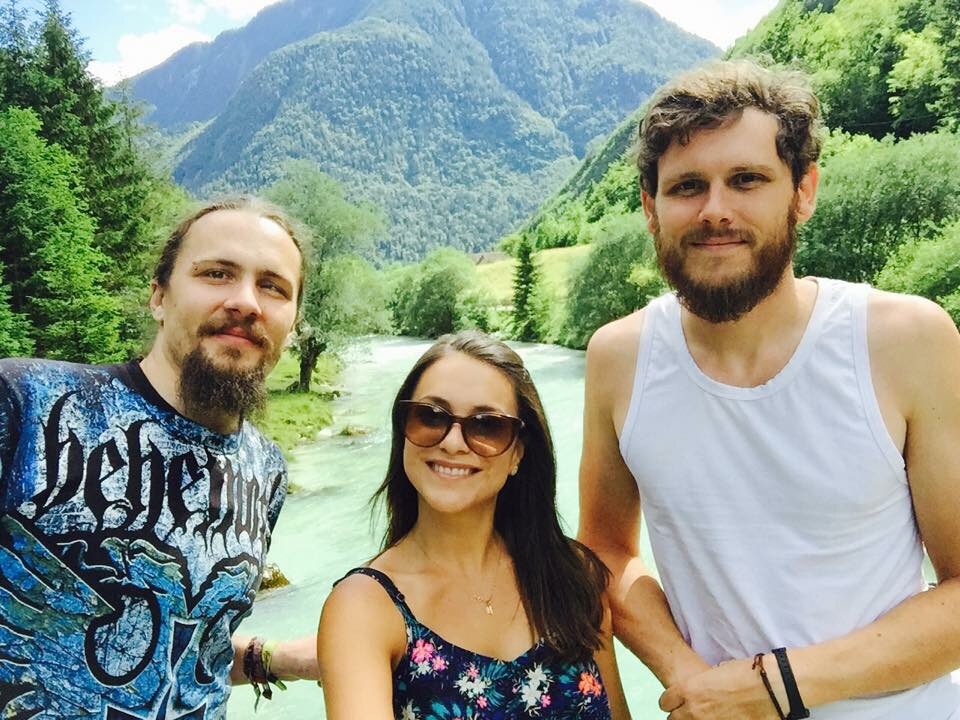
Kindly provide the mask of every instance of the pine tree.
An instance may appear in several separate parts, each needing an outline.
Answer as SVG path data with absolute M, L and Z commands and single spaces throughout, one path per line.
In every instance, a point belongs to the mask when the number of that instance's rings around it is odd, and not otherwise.
M 34 348 L 29 321 L 24 314 L 14 312 L 10 306 L 10 296 L 9 287 L 2 281 L 3 267 L 0 263 L 0 357 L 25 356 L 32 355 Z
M 139 347 L 143 328 L 144 279 L 160 225 L 169 222 L 172 210 L 182 207 L 183 194 L 172 191 L 172 182 L 159 176 L 140 153 L 136 143 L 142 130 L 137 107 L 109 99 L 98 81 L 87 73 L 88 54 L 57 0 L 47 0 L 37 22 L 29 28 L 19 0 L 7 0 L 0 10 L 0 109 L 11 106 L 32 109 L 41 120 L 40 136 L 50 143 L 55 143 L 76 158 L 81 181 L 76 191 L 94 222 L 93 247 L 111 260 L 110 273 L 105 276 L 104 284 L 122 304 L 121 337 L 129 350 Z
M 59 146 L 47 144 L 39 135 L 40 121 L 32 111 L 10 108 L 0 114 L 0 235 L 4 243 L 0 260 L 6 263 L 5 279 L 9 285 L 9 306 L 13 313 L 22 313 L 30 319 L 37 352 L 48 357 L 88 362 L 115 360 L 122 356 L 118 329 L 121 318 L 117 303 L 106 286 L 108 259 L 94 247 L 94 223 L 79 195 L 82 185 L 76 161 Z
M 530 342 L 537 342 L 541 336 L 541 324 L 537 309 L 536 296 L 539 279 L 539 272 L 535 262 L 532 245 L 525 235 L 517 246 L 517 262 L 513 279 L 513 301 L 512 334 L 515 339 Z

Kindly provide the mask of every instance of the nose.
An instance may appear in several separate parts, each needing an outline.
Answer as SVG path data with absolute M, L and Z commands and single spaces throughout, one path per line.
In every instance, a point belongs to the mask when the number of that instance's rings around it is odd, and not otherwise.
M 224 302 L 225 309 L 245 317 L 258 317 L 261 313 L 261 308 L 259 302 L 256 284 L 252 281 L 241 280 L 230 285 L 230 292 Z
M 459 421 L 454 421 L 445 435 L 440 444 L 440 448 L 450 454 L 462 454 L 470 451 L 463 435 L 462 427 Z
M 722 226 L 731 223 L 731 209 L 727 190 L 722 183 L 713 183 L 705 195 L 699 214 L 699 220 L 706 225 Z

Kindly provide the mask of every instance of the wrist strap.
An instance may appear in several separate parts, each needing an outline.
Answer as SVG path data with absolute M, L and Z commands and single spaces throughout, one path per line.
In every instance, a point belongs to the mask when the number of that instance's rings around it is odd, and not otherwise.
M 776 711 L 779 720 L 787 720 L 783 712 L 780 704 L 769 681 L 768 677 L 763 664 L 764 653 L 757 653 L 754 658 L 752 669 L 759 669 L 759 673 L 763 684 L 767 692 Z
M 810 717 L 810 711 L 804 704 L 787 656 L 786 648 L 781 647 L 771 650 L 777 660 L 789 704 L 789 711 L 784 720 L 802 720 Z
M 255 712 L 258 706 L 261 696 L 268 700 L 272 699 L 272 693 L 271 683 L 281 690 L 286 690 L 286 684 L 271 672 L 270 666 L 277 643 L 272 641 L 266 642 L 261 637 L 252 637 L 245 650 L 243 660 L 243 672 L 252 685 L 255 695 Z

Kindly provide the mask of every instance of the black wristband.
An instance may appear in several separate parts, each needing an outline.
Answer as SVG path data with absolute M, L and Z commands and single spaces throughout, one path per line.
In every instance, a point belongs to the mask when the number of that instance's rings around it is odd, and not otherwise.
M 786 716 L 786 720 L 802 720 L 810 717 L 810 712 L 803 702 L 791 667 L 786 652 L 786 648 L 781 647 L 771 650 L 776 658 L 784 685 L 789 704 L 789 712 Z

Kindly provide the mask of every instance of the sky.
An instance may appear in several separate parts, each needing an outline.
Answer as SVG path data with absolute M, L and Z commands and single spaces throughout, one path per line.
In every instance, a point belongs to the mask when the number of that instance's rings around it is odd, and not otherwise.
M 222 31 L 245 25 L 259 10 L 279 0 L 61 0 L 61 7 L 71 14 L 74 27 L 85 40 L 85 46 L 91 55 L 90 71 L 108 85 L 156 65 L 187 44 L 198 41 L 209 41 Z M 643 0 L 660 14 L 688 31 L 706 38 L 723 48 L 729 47 L 736 38 L 744 34 L 777 4 L 777 0 Z M 38 0 L 27 0 L 24 5 L 38 4 Z

